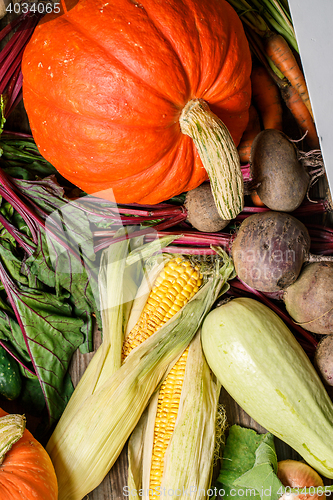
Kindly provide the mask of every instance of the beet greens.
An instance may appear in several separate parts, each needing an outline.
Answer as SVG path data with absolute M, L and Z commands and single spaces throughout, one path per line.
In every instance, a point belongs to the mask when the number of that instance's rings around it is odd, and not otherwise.
M 95 255 L 89 219 L 78 203 L 69 199 L 54 174 L 54 169 L 38 153 L 33 141 L 27 138 L 22 140 L 4 135 L 1 139 L 2 156 L 0 162 L 0 343 L 18 362 L 27 387 L 32 387 L 35 392 L 37 379 L 44 399 L 49 426 L 60 417 L 73 391 L 73 387 L 68 372 L 69 361 L 78 346 L 83 353 L 93 351 L 92 340 L 95 316 L 99 322 L 97 283 L 98 260 Z M 10 171 L 20 178 L 10 177 Z M 48 176 L 41 180 L 39 174 Z

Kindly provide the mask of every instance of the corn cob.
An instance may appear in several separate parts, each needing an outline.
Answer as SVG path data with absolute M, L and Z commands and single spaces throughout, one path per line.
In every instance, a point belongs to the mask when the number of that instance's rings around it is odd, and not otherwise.
M 173 366 L 162 384 L 158 394 L 149 407 L 150 416 L 147 421 L 146 411 L 131 437 L 129 444 L 129 460 L 128 481 L 131 500 L 138 499 L 138 492 L 144 483 L 143 495 L 152 500 L 161 494 L 162 482 L 170 489 L 170 473 L 164 473 L 165 465 L 168 461 L 168 448 L 175 447 L 177 440 L 176 423 L 182 418 L 188 419 L 195 416 L 199 425 L 192 423 L 183 435 L 179 444 L 179 449 L 191 449 L 193 452 L 198 444 L 200 449 L 195 451 L 194 455 L 205 464 L 200 468 L 194 463 L 195 473 L 177 475 L 175 470 L 169 460 L 169 469 L 173 470 L 171 476 L 180 479 L 173 482 L 178 492 L 187 484 L 189 488 L 184 497 L 190 492 L 198 499 L 205 498 L 210 483 L 215 445 L 215 420 L 217 416 L 217 409 L 220 385 L 206 364 L 202 352 L 198 334 L 190 347 L 188 346 L 178 360 Z M 158 299 L 162 300 L 166 295 L 167 285 L 159 294 L 155 294 L 153 289 L 143 313 L 125 341 L 123 353 L 135 347 L 135 342 L 145 340 L 148 331 L 149 318 L 154 318 L 151 323 L 155 323 L 155 314 Z M 183 385 L 187 366 L 187 382 L 193 389 L 186 408 L 182 399 Z M 184 471 L 184 464 L 188 465 L 190 457 L 180 459 L 175 469 Z M 161 273 L 155 284 L 155 288 L 159 289 L 169 272 Z M 190 372 L 198 374 L 196 383 L 188 377 Z M 142 459 L 146 470 L 142 479 L 140 464 Z M 210 393 L 209 402 L 201 399 L 202 394 Z M 220 431 L 223 437 L 225 421 L 224 417 Z M 193 478 L 194 482 L 190 485 L 186 480 L 186 476 Z M 180 260 L 170 262 L 170 267 L 174 268 Z M 205 446 L 202 445 L 202 432 L 206 432 L 205 437 Z M 193 371 L 193 362 L 194 358 L 196 367 L 200 366 L 199 370 Z M 191 363 L 187 364 L 190 348 L 191 347 Z M 190 296 L 197 292 L 196 288 L 200 283 L 194 284 L 195 288 Z M 197 276 L 192 270 L 193 277 L 197 280 Z M 190 262 L 186 261 L 186 265 L 191 268 Z M 188 388 L 183 392 L 188 395 Z M 166 482 L 163 476 L 169 477 Z M 193 492 L 193 487 L 198 490 Z M 182 407 L 180 411 L 181 399 Z M 183 411 L 183 416 L 179 415 Z
M 93 375 L 85 376 L 90 390 L 86 390 L 83 384 L 79 384 L 79 397 L 73 396 L 74 404 L 70 402 L 51 437 L 47 447 L 55 468 L 59 483 L 59 500 L 80 500 L 100 483 L 117 458 L 125 443 L 137 424 L 148 403 L 171 363 L 180 356 L 189 344 L 202 321 L 233 272 L 233 265 L 224 252 L 225 263 L 221 268 L 219 259 L 216 260 L 207 281 L 186 305 L 144 342 L 133 350 L 120 367 L 114 371 L 115 365 L 112 367 L 111 376 L 107 377 L 108 369 L 105 356 L 99 348 L 96 363 L 90 363 L 98 368 L 98 379 L 92 382 Z M 116 308 L 111 309 L 116 321 L 118 335 L 122 329 L 119 318 L 123 316 Z M 110 284 L 119 286 L 119 276 L 116 272 L 110 279 Z M 131 310 L 136 311 L 135 301 Z
M 125 360 L 132 350 L 146 340 L 179 311 L 197 292 L 202 284 L 203 278 L 197 266 L 192 265 L 186 258 L 177 257 L 169 261 L 157 277 L 144 307 L 137 322 L 127 335 L 124 342 L 122 352 L 122 359 Z M 162 385 L 159 394 L 157 422 L 155 428 L 153 460 L 151 471 L 151 488 L 160 487 L 162 463 L 166 447 L 170 439 L 175 424 L 188 352 L 188 347 L 181 356 Z M 172 389 L 172 380 L 177 381 Z
M 161 486 L 161 481 L 163 473 L 164 461 L 165 454 L 174 430 L 178 413 L 185 371 L 189 348 L 187 348 L 179 359 L 172 368 L 170 372 L 164 381 L 160 389 L 158 399 L 153 441 L 152 460 L 150 474 L 150 483 L 149 488 L 155 491 Z
M 121 330 L 122 318 L 125 314 L 123 300 L 123 289 L 133 287 L 131 276 L 126 274 L 125 261 L 128 250 L 128 242 L 123 242 L 112 246 L 103 252 L 101 259 L 101 264 L 99 280 L 101 310 L 104 332 L 103 343 L 95 354 L 87 369 L 84 373 L 73 395 L 70 400 L 58 426 L 59 434 L 61 428 L 65 428 L 68 422 L 66 417 L 71 418 L 70 416 L 86 398 L 94 392 L 120 367 L 121 363 L 133 348 L 140 344 L 137 338 L 132 346 L 130 340 L 138 330 L 137 325 L 143 323 L 141 318 L 127 335 L 124 342 Z M 155 258 L 155 266 L 151 271 L 151 280 L 144 281 L 142 287 L 138 290 L 140 315 L 146 316 L 152 302 L 159 292 L 159 284 L 165 289 L 169 284 L 171 296 L 177 292 L 176 298 L 179 305 L 182 296 L 180 288 L 185 277 L 189 279 L 189 283 L 193 285 L 188 300 L 197 292 L 202 283 L 202 275 L 198 273 L 198 269 L 191 265 L 185 258 L 175 258 L 166 263 L 164 268 L 164 261 Z M 151 286 L 151 281 L 155 282 L 152 291 L 147 293 L 146 288 Z M 173 308 L 173 314 L 168 314 L 169 318 L 181 308 Z M 166 318 L 160 325 L 156 325 L 155 331 L 167 321 Z M 142 305 L 147 301 L 147 307 L 141 311 Z M 166 306 L 166 302 L 162 304 L 163 313 Z M 135 322 L 137 314 L 132 314 Z M 118 283 L 117 287 L 112 286 L 114 282 Z M 178 275 L 174 270 L 179 267 Z M 128 300 L 130 299 L 134 292 L 132 291 Z M 163 280 L 163 275 L 168 278 Z M 151 300 L 148 293 L 152 295 Z M 168 300 L 168 293 L 165 300 Z M 129 326 L 132 321 L 128 321 Z
M 157 278 L 154 284 L 145 306 L 138 321 L 126 337 L 122 349 L 122 359 L 124 360 L 132 350 L 153 334 L 159 328 L 175 315 L 197 292 L 202 284 L 203 278 L 197 266 L 192 265 L 189 260 L 179 257 L 169 260 Z
M 218 415 L 218 400 L 221 386 L 209 369 L 202 352 L 199 332 L 167 375 L 158 393 L 149 406 L 148 410 L 133 433 L 129 442 L 128 453 L 129 457 L 128 480 L 129 498 L 133 500 L 139 498 L 138 491 L 144 492 L 140 496 L 154 500 L 161 495 L 165 488 L 177 492 L 177 498 L 186 499 L 190 493 L 192 499 L 204 499 L 210 485 L 216 438 L 216 419 Z M 224 431 L 226 418 L 222 419 L 220 431 Z
M 176 314 L 197 292 L 202 284 L 203 278 L 197 266 L 192 265 L 188 259 L 178 257 L 169 261 L 156 279 L 144 308 L 137 322 L 125 338 L 121 357 L 124 361 L 131 351 L 147 339 L 159 328 Z M 150 488 L 155 489 L 159 487 L 163 470 L 163 460 L 167 446 L 171 438 L 177 416 L 188 353 L 188 347 L 172 368 L 168 376 L 162 385 L 159 394 L 158 406 L 155 427 L 150 484 Z

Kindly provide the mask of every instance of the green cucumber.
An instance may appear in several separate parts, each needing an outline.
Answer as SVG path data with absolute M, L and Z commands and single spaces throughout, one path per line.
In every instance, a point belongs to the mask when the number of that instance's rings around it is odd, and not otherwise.
M 202 345 L 208 364 L 220 382 L 235 401 L 255 420 L 266 429 L 296 450 L 313 468 L 326 477 L 333 478 L 333 405 L 318 375 L 308 357 L 286 325 L 271 309 L 256 300 L 248 298 L 236 298 L 208 313 L 202 327 Z
M 0 395 L 9 400 L 15 400 L 20 394 L 22 386 L 22 381 L 19 366 L 16 360 L 0 345 Z

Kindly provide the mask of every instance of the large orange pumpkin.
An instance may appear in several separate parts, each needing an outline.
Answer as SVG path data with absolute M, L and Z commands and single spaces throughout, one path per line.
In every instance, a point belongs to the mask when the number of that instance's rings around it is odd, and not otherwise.
M 112 188 L 118 203 L 141 203 L 154 204 L 196 187 L 208 178 L 192 139 L 180 131 L 179 119 L 184 106 L 194 98 L 203 99 L 228 128 L 237 146 L 247 123 L 250 100 L 250 82 L 251 60 L 249 48 L 240 20 L 231 6 L 223 0 L 82 0 L 64 14 L 42 19 L 25 51 L 22 66 L 24 79 L 23 88 L 24 101 L 34 138 L 42 155 L 52 163 L 63 176 L 88 193 L 95 193 Z
M 53 465 L 49 456 L 43 447 L 22 424 L 22 421 L 18 418 L 16 424 L 15 415 L 10 415 L 10 420 L 6 424 L 6 430 L 4 430 L 4 424 L 1 418 L 9 414 L 0 408 L 0 460 L 3 460 L 0 466 L 0 498 L 3 500 L 58 500 L 58 485 L 56 476 Z M 2 456 L 6 443 L 10 449 Z M 16 443 L 10 447 L 11 442 Z

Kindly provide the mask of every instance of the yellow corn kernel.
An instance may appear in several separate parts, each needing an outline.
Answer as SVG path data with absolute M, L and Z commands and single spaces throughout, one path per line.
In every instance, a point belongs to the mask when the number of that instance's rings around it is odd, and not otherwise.
M 158 489 L 161 485 L 161 480 L 163 473 L 164 456 L 168 445 L 171 439 L 177 418 L 181 394 L 189 348 L 187 348 L 179 359 L 175 364 L 161 386 L 158 397 L 157 410 L 154 431 L 153 445 L 150 474 L 150 491 L 159 491 Z
M 175 315 L 198 291 L 202 283 L 202 276 L 198 268 L 189 261 L 182 257 L 178 257 L 169 261 L 156 279 L 144 308 L 137 323 L 129 333 L 125 339 L 122 350 L 122 359 L 124 360 L 132 350 L 153 334 L 159 328 Z

